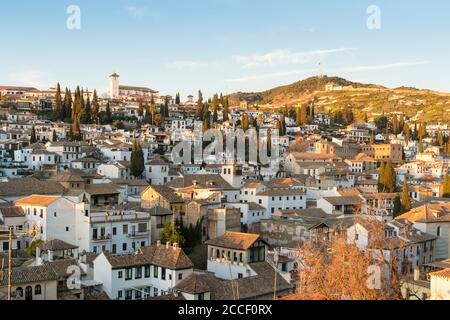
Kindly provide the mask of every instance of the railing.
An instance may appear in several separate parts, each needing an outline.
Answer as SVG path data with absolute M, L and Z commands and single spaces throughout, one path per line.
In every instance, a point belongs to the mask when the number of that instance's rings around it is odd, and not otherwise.
M 141 237 L 145 237 L 149 235 L 149 231 L 144 231 L 146 232 L 134 232 L 130 234 L 128 234 L 128 237 L 133 238 Z
M 111 236 L 109 234 L 107 235 L 100 236 L 94 237 L 93 236 L 92 241 L 97 242 L 106 241 L 111 240 Z

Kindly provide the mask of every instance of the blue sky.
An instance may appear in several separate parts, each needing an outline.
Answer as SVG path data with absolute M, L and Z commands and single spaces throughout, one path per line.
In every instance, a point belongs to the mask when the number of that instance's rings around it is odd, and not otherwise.
M 122 84 L 147 86 L 172 95 L 179 90 L 184 97 L 201 89 L 208 95 L 217 92 L 256 91 L 290 83 L 319 73 L 319 62 L 325 74 L 342 76 L 351 80 L 381 84 L 390 87 L 405 85 L 450 92 L 450 61 L 449 56 L 450 2 L 446 0 L 340 0 L 192 0 L 136 1 L 120 0 L 44 0 L 34 1 L 16 0 L 2 3 L 0 13 L 0 85 L 28 85 L 47 88 L 59 81 L 63 86 L 81 85 L 105 93 L 107 89 L 107 76 L 113 72 L 120 73 Z M 78 5 L 81 10 L 81 30 L 69 30 L 66 26 L 67 15 L 66 10 L 69 5 Z M 381 30 L 369 30 L 366 23 L 369 16 L 366 9 L 371 5 L 377 5 L 381 11 Z

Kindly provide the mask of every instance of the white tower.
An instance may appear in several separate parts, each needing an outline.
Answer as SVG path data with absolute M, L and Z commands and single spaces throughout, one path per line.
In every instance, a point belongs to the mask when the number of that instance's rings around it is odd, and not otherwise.
M 119 93 L 119 76 L 117 73 L 113 73 L 113 74 L 109 76 L 109 87 L 110 99 L 118 99 L 120 98 Z

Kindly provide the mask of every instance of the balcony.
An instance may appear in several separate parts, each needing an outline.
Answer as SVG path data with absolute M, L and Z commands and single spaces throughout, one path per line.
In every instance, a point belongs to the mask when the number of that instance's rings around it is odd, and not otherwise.
M 111 235 L 109 234 L 107 235 L 106 235 L 94 237 L 92 239 L 93 242 L 102 242 L 111 240 Z
M 128 237 L 131 238 L 139 238 L 148 237 L 149 235 L 149 231 L 144 231 L 146 232 L 135 232 L 128 234 Z

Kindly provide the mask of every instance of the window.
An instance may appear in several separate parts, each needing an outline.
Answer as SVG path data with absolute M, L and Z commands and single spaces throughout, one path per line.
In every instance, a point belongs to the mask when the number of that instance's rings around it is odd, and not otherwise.
M 154 278 L 158 278 L 158 267 L 156 266 L 153 267 L 154 271 Z
M 242 279 L 243 278 L 243 274 L 242 273 L 238 273 L 238 279 Z
M 125 280 L 131 280 L 133 276 L 133 268 L 126 268 L 126 275 Z
M 23 289 L 22 287 L 18 287 L 16 290 L 16 295 L 19 297 L 23 297 Z
M 135 279 L 141 279 L 142 277 L 142 267 L 140 266 L 138 267 L 136 267 L 136 272 Z
M 66 232 L 69 232 L 69 227 L 66 227 Z
M 166 269 L 165 268 L 161 268 L 161 279 L 164 280 L 166 279 Z
M 117 228 L 115 227 L 114 226 L 112 231 L 113 235 L 116 235 L 117 233 Z
M 123 225 L 123 234 L 128 234 L 128 225 Z
M 131 289 L 125 291 L 125 300 L 132 300 L 132 298 L 133 290 L 129 290 Z
M 9 242 L 3 242 L 3 251 L 8 251 L 9 249 Z
M 145 278 L 149 278 L 150 276 L 150 265 L 146 265 L 145 268 Z
M 119 271 L 118 274 L 118 278 L 121 279 L 123 278 L 123 271 Z
M 35 288 L 35 295 L 40 295 L 42 292 L 41 285 L 36 285 Z
M 198 300 L 205 300 L 204 295 L 204 293 L 200 293 L 198 296 Z
M 158 296 L 158 288 L 154 288 L 154 296 Z
M 184 274 L 180 273 L 178 275 L 178 280 L 182 280 L 183 279 L 183 275 Z
M 122 294 L 122 290 L 119 290 L 117 295 L 119 299 L 122 298 L 123 292 Z
M 142 292 L 138 290 L 136 290 L 135 293 L 135 299 L 141 299 L 142 297 Z
M 112 247 L 112 254 L 116 254 L 117 252 L 117 248 L 116 244 L 113 244 Z
M 439 225 L 437 228 L 437 236 L 440 237 L 441 235 L 441 228 Z
M 57 217 L 57 213 L 55 211 L 54 213 L 54 217 Z
M 123 243 L 122 246 L 122 251 L 127 251 L 127 243 Z

